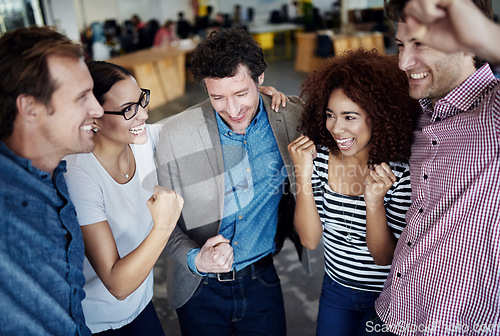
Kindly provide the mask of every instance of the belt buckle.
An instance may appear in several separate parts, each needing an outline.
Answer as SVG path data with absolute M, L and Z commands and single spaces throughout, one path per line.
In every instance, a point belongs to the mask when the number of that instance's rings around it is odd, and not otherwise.
M 216 273 L 217 275 L 217 279 L 219 282 L 223 282 L 234 281 L 235 279 L 235 269 L 233 268 L 231 272 L 221 273 Z M 221 278 L 221 275 L 225 276 L 226 275 L 230 275 L 227 273 L 231 273 L 229 274 L 233 276 L 229 278 Z

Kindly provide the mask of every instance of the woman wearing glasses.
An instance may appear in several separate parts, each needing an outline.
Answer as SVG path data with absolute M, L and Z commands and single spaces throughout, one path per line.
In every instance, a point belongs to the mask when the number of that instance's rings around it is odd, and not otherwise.
M 84 274 L 86 279 L 85 287 L 86 297 L 82 303 L 87 325 L 94 334 L 105 335 L 164 335 L 161 325 L 151 301 L 153 294 L 153 267 L 165 246 L 180 214 L 184 200 L 174 192 L 158 186 L 153 156 L 161 125 L 146 125 L 150 92 L 140 88 L 130 72 L 119 66 L 104 62 L 90 61 L 88 66 L 94 81 L 94 94 L 105 111 L 103 117 L 95 121 L 95 148 L 93 152 L 67 156 L 68 170 L 65 176 L 72 201 L 75 205 L 85 244 Z
M 95 121 L 95 148 L 93 152 L 67 156 L 68 170 L 65 176 L 72 201 L 75 205 L 84 240 L 86 257 L 84 267 L 86 297 L 82 303 L 87 325 L 95 335 L 165 335 L 151 301 L 153 294 L 153 276 L 152 269 L 165 246 L 180 214 L 184 200 L 174 192 L 158 186 L 154 157 L 154 153 L 161 128 L 160 124 L 149 125 L 145 123 L 148 117 L 149 90 L 141 88 L 129 71 L 120 66 L 106 62 L 90 61 L 88 66 L 94 82 L 93 93 L 104 109 L 104 116 Z M 278 106 L 285 98 L 272 87 L 260 87 L 261 92 L 273 95 L 273 106 Z

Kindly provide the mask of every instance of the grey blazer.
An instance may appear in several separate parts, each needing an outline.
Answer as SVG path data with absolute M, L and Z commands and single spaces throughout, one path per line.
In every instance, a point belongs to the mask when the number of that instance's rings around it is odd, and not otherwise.
M 173 189 L 183 197 L 185 202 L 181 217 L 166 246 L 166 252 L 168 256 L 167 277 L 167 296 L 172 307 L 176 309 L 182 306 L 191 298 L 202 278 L 191 271 L 187 265 L 187 254 L 191 249 L 201 247 L 207 239 L 217 235 L 223 214 L 224 196 L 224 168 L 222 152 L 215 112 L 209 101 L 209 99 L 163 121 L 163 128 L 156 150 L 156 158 L 158 177 L 160 185 Z M 295 189 L 295 179 L 292 162 L 286 146 L 299 135 L 297 128 L 303 108 L 298 97 L 290 97 L 290 102 L 277 113 L 270 108 L 271 98 L 264 95 L 262 97 L 268 116 L 269 121 L 274 134 L 287 171 L 291 193 L 283 197 L 280 207 L 281 211 L 277 235 L 277 250 L 281 248 L 285 236 L 290 236 L 294 242 L 305 270 L 309 275 L 310 271 L 308 251 L 300 245 L 300 241 L 293 228 L 293 212 Z

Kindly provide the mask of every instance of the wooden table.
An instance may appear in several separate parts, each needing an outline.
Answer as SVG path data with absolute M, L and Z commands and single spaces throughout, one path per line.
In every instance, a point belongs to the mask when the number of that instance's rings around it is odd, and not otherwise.
M 152 109 L 181 96 L 185 93 L 186 71 L 186 54 L 193 51 L 196 46 L 194 43 L 189 44 L 185 43 L 163 47 L 155 47 L 111 58 L 107 61 L 123 66 L 132 72 L 140 87 L 150 89 L 151 95 L 149 107 Z
M 361 47 L 368 50 L 375 48 L 381 53 L 385 55 L 385 50 L 382 33 L 377 32 L 372 33 L 358 33 L 353 35 L 335 34 L 330 36 L 335 54 L 347 50 L 357 49 Z M 296 33 L 297 45 L 297 49 L 295 59 L 295 70 L 301 72 L 310 72 L 315 69 L 325 58 L 317 57 L 315 53 L 317 46 L 317 33 Z

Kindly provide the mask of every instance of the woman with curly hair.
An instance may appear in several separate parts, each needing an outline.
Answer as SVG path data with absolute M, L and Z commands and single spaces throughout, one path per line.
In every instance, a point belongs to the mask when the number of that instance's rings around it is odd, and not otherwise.
M 375 51 L 360 50 L 348 52 L 325 61 L 318 69 L 308 76 L 302 86 L 302 96 L 306 102 L 301 127 L 304 134 L 291 143 L 288 148 L 295 166 L 297 186 L 296 206 L 294 223 L 303 245 L 309 249 L 315 249 L 323 236 L 325 252 L 325 273 L 318 314 L 317 335 L 330 335 L 334 329 L 336 335 L 354 335 L 363 331 L 369 314 L 389 272 L 393 254 L 397 240 L 405 225 L 405 214 L 410 204 L 411 189 L 408 163 L 413 130 L 420 108 L 418 103 L 409 97 L 406 75 L 397 67 L 397 57 L 380 55 Z

